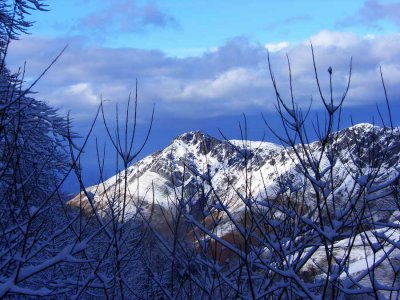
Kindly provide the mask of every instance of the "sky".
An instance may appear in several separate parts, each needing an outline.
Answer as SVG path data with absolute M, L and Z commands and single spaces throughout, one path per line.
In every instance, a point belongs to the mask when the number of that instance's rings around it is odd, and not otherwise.
M 400 124 L 400 33 L 400 1 L 385 1 L 381 0 L 291 1 L 221 0 L 217 1 L 145 0 L 47 0 L 49 12 L 33 12 L 29 19 L 35 22 L 29 34 L 12 43 L 7 60 L 8 66 L 15 71 L 26 62 L 26 82 L 33 81 L 67 44 L 67 49 L 44 77 L 34 88 L 36 97 L 59 109 L 61 115 L 70 114 L 74 121 L 74 129 L 82 136 L 86 135 L 99 103 L 103 98 L 107 121 L 115 124 L 116 104 L 122 114 L 130 94 L 134 96 L 136 79 L 138 83 L 139 112 L 138 117 L 139 140 L 145 134 L 154 105 L 155 113 L 150 139 L 139 158 L 165 147 L 176 136 L 186 131 L 200 130 L 220 138 L 219 129 L 229 138 L 240 138 L 238 123 L 247 118 L 250 139 L 276 141 L 264 124 L 261 114 L 278 129 L 279 121 L 275 108 L 275 96 L 268 68 L 268 49 L 272 68 L 282 96 L 289 100 L 289 86 L 286 54 L 290 58 L 295 99 L 299 106 L 307 106 L 313 97 L 313 112 L 318 113 L 322 108 L 313 71 L 310 43 L 314 46 L 317 67 L 324 93 L 328 93 L 328 68 L 332 66 L 334 95 L 338 100 L 344 91 L 349 74 L 349 61 L 353 60 L 350 89 L 345 104 L 343 126 L 360 122 L 371 122 L 377 119 L 377 105 L 385 115 L 384 98 L 379 69 L 382 68 L 396 126 Z M 88 184 L 94 184 L 97 159 L 88 153 L 84 167 Z M 98 122 L 89 146 L 93 147 L 95 139 L 111 148 L 102 123 Z M 109 167 L 106 176 L 115 173 L 115 169 Z

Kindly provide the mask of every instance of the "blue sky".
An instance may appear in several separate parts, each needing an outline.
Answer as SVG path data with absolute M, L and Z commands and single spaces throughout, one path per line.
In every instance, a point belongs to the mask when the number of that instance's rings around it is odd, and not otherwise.
M 88 44 L 110 47 L 129 47 L 160 50 L 174 56 L 181 56 L 199 55 L 205 51 L 218 47 L 233 37 L 244 36 L 253 41 L 265 44 L 284 42 L 300 42 L 324 29 L 335 31 L 349 31 L 361 35 L 397 32 L 400 18 L 389 12 L 398 7 L 395 1 L 362 1 L 358 0 L 316 1 L 307 0 L 303 1 L 247 1 L 237 0 L 201 1 L 197 0 L 185 1 L 178 0 L 150 1 L 114 0 L 108 1 L 82 0 L 49 1 L 50 13 L 33 15 L 37 25 L 30 31 L 35 35 L 55 37 L 65 37 L 84 36 Z M 383 11 L 380 16 L 377 7 Z
M 156 105 L 155 122 L 150 141 L 142 155 L 164 148 L 172 138 L 186 131 L 199 129 L 218 137 L 218 129 L 223 130 L 229 138 L 239 138 L 238 123 L 245 113 L 250 124 L 250 138 L 259 139 L 266 133 L 266 140 L 275 141 L 260 117 L 261 112 L 279 128 L 274 106 L 274 93 L 268 71 L 267 53 L 269 49 L 275 75 L 284 97 L 288 96 L 288 78 L 285 55 L 289 55 L 292 66 L 295 97 L 300 106 L 308 104 L 310 98 L 319 99 L 313 73 L 309 41 L 315 46 L 317 65 L 324 91 L 328 88 L 328 66 L 333 68 L 334 91 L 337 98 L 342 94 L 348 75 L 349 60 L 353 56 L 353 72 L 350 90 L 345 105 L 343 126 L 350 124 L 351 117 L 356 122 L 370 122 L 377 117 L 376 107 L 385 104 L 378 68 L 382 66 L 397 126 L 399 122 L 400 92 L 400 1 L 371 0 L 302 1 L 242 1 L 236 0 L 202 1 L 90 0 L 48 0 L 50 12 L 34 12 L 30 19 L 36 22 L 28 35 L 12 43 L 7 62 L 10 68 L 15 70 L 27 61 L 26 79 L 33 81 L 67 43 L 69 47 L 56 64 L 35 88 L 37 97 L 60 109 L 60 114 L 71 113 L 77 131 L 84 136 L 101 99 L 107 100 L 105 105 L 109 120 L 113 119 L 116 104 L 123 108 L 129 95 L 134 90 L 136 77 L 139 82 L 139 129 L 145 132 L 152 107 Z M 103 126 L 99 123 L 95 131 L 100 140 L 106 140 Z M 86 163 L 89 174 L 95 168 L 96 160 L 88 157 Z M 317 113 L 323 106 L 316 100 L 313 109 Z M 88 176 L 89 184 L 93 183 L 94 177 Z M 111 168 L 107 175 L 111 175 L 116 171 Z

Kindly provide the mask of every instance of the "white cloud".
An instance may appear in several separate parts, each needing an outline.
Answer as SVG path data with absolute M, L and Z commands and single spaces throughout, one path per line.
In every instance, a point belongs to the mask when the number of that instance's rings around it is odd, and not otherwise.
M 282 42 L 267 44 L 266 43 L 265 48 L 270 52 L 276 52 L 281 51 L 281 50 L 286 48 L 289 47 L 289 43 L 285 41 L 282 41 Z
M 100 102 L 100 97 L 94 93 L 92 89 L 88 83 L 78 83 L 68 86 L 66 89 L 67 94 L 70 94 L 72 98 L 73 97 L 79 97 L 81 101 L 86 104 L 99 104 Z
M 240 93 L 242 89 L 246 89 L 250 87 L 263 86 L 265 87 L 266 82 L 265 77 L 266 74 L 260 74 L 260 70 L 254 70 L 242 68 L 235 68 L 217 75 L 214 79 L 197 81 L 190 83 L 183 88 L 181 94 L 174 97 L 181 99 L 200 99 L 205 98 L 212 99 L 229 97 L 235 93 Z
M 310 37 L 309 41 L 306 41 L 307 45 L 311 41 L 314 46 L 319 47 L 333 47 L 346 48 L 353 47 L 360 42 L 360 37 L 354 33 L 346 32 L 337 32 L 324 30 L 315 35 Z

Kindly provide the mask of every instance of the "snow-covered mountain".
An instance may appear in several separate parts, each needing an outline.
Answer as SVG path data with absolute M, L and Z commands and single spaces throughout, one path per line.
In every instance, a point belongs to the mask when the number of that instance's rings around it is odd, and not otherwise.
M 123 205 L 122 196 L 124 189 L 126 176 L 128 198 L 125 202 L 127 213 L 134 213 L 138 205 L 147 210 L 154 204 L 166 207 L 185 204 L 190 209 L 215 209 L 215 195 L 232 210 L 237 211 L 246 206 L 246 197 L 255 201 L 273 197 L 287 188 L 291 192 L 305 188 L 307 205 L 314 206 L 312 184 L 323 184 L 332 178 L 336 197 L 346 195 L 347 191 L 356 183 L 362 185 L 362 180 L 367 180 L 367 176 L 374 176 L 374 184 L 388 180 L 397 174 L 400 167 L 400 129 L 391 130 L 369 124 L 359 124 L 330 135 L 327 145 L 315 142 L 294 147 L 286 147 L 266 142 L 231 140 L 220 140 L 198 131 L 188 132 L 177 137 L 166 148 L 147 157 L 134 164 L 124 171 L 112 177 L 100 184 L 87 189 L 96 205 L 102 210 L 110 205 Z M 77 196 L 68 203 L 77 206 L 82 197 Z M 312 177 L 317 169 L 325 176 L 317 179 Z M 307 165 L 302 167 L 299 159 L 302 155 Z M 201 201 L 206 195 L 206 204 Z M 386 156 L 384 160 L 380 160 L 382 154 Z M 309 170 L 305 175 L 303 167 Z M 305 180 L 310 183 L 305 187 Z M 83 201 L 87 201 L 87 197 L 83 197 Z M 306 153 L 301 149 L 308 149 Z M 321 156 L 322 147 L 325 147 Z M 333 192 L 327 189 L 327 193 Z M 390 211 L 383 214 L 391 214 Z
M 98 185 L 90 187 L 70 201 L 68 205 L 83 206 L 90 215 L 94 207 L 106 220 L 121 214 L 147 220 L 148 227 L 165 249 L 170 242 L 182 239 L 181 249 L 183 257 L 171 250 L 178 264 L 202 266 L 208 269 L 219 264 L 217 271 L 237 282 L 236 271 L 224 273 L 224 268 L 235 270 L 244 262 L 253 266 L 256 274 L 269 274 L 273 265 L 279 276 L 273 279 L 273 285 L 286 286 L 293 278 L 303 291 L 319 294 L 325 282 L 334 282 L 345 293 L 372 294 L 376 297 L 392 297 L 393 286 L 400 284 L 395 265 L 400 259 L 400 130 L 365 124 L 359 124 L 328 135 L 319 141 L 308 143 L 305 136 L 292 138 L 293 146 L 282 146 L 266 142 L 227 140 L 220 140 L 197 131 L 185 133 L 174 139 L 168 147 L 147 157 Z M 262 275 L 258 285 L 266 284 Z M 203 257 L 212 258 L 211 264 Z M 192 256 L 192 250 L 200 255 Z

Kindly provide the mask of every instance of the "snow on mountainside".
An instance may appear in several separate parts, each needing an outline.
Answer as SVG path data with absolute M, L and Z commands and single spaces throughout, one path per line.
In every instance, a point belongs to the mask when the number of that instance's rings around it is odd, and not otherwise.
M 271 143 L 242 141 L 222 141 L 197 131 L 182 134 L 172 141 L 168 147 L 145 158 L 128 168 L 128 188 L 133 200 L 142 199 L 149 203 L 154 202 L 165 207 L 175 202 L 175 191 L 184 185 L 186 194 L 195 193 L 200 184 L 212 177 L 212 183 L 218 186 L 224 183 L 229 175 L 236 186 L 242 185 L 244 165 L 243 159 L 247 154 L 252 160 L 256 159 L 259 168 L 269 160 L 279 156 L 283 149 L 282 147 Z M 103 199 L 105 194 L 110 193 L 123 181 L 124 171 L 98 185 L 87 189 L 94 194 L 94 202 Z M 135 204 L 131 202 L 129 206 L 130 211 L 135 209 Z M 73 205 L 77 202 L 78 198 L 69 201 Z M 270 175 L 274 172 L 271 164 L 269 170 Z
M 370 291 L 375 279 L 386 286 L 378 285 L 384 295 L 390 295 L 390 283 L 399 281 L 392 262 L 400 260 L 400 212 L 399 208 L 400 156 L 400 128 L 393 129 L 365 124 L 359 124 L 330 135 L 320 141 L 286 147 L 266 142 L 228 140 L 219 140 L 198 131 L 189 132 L 176 137 L 168 147 L 145 158 L 97 186 L 88 187 L 86 194 L 93 205 L 89 206 L 87 197 L 82 194 L 69 201 L 69 205 L 86 208 L 90 214 L 93 206 L 106 218 L 111 206 L 114 213 L 120 209 L 133 216 L 138 212 L 143 216 L 151 216 L 151 228 L 167 238 L 176 237 L 170 226 L 175 214 L 182 214 L 183 223 L 178 223 L 183 236 L 193 243 L 193 247 L 224 265 L 233 264 L 241 254 L 237 251 L 251 242 L 250 254 L 240 258 L 262 266 L 276 265 L 299 274 L 306 285 L 318 282 L 325 277 L 340 279 L 344 288 L 351 292 Z M 125 200 L 123 192 L 126 188 L 129 197 Z
M 198 131 L 193 131 L 181 135 L 176 138 L 163 150 L 155 153 L 141 160 L 128 168 L 127 172 L 128 192 L 130 196 L 128 206 L 128 211 L 134 212 L 138 200 L 148 204 L 155 203 L 164 207 L 174 204 L 183 187 L 184 195 L 191 200 L 189 204 L 194 205 L 199 197 L 199 187 L 205 185 L 206 191 L 209 180 L 214 189 L 221 191 L 226 201 L 230 201 L 234 208 L 239 209 L 243 206 L 243 201 L 232 201 L 238 191 L 243 192 L 250 187 L 252 197 L 261 199 L 276 194 L 283 180 L 289 180 L 288 185 L 292 189 L 300 188 L 304 180 L 302 174 L 297 171 L 299 161 L 293 149 L 266 142 L 231 140 L 232 141 L 220 140 Z M 357 156 L 362 153 L 362 160 L 369 161 L 371 153 L 364 150 L 373 144 L 382 149 L 390 147 L 388 164 L 380 167 L 387 171 L 383 174 L 379 174 L 380 179 L 384 180 L 394 175 L 399 166 L 399 160 L 400 138 L 399 129 L 395 129 L 389 140 L 387 136 L 387 129 L 369 124 L 359 124 L 340 131 L 332 136 L 333 145 L 339 154 L 335 163 L 334 176 L 337 180 L 337 190 L 343 190 L 354 181 L 354 170 L 362 166 L 356 166 Z M 124 171 L 95 186 L 86 189 L 93 195 L 93 200 L 100 208 L 105 207 L 109 204 L 104 202 L 108 194 L 115 198 L 116 191 L 122 188 Z M 307 145 L 316 161 L 321 150 L 321 145 L 318 141 Z M 325 156 L 321 158 L 321 167 L 329 165 L 329 158 Z M 72 205 L 78 205 L 79 195 L 68 203 Z M 113 205 L 119 202 L 113 200 Z

